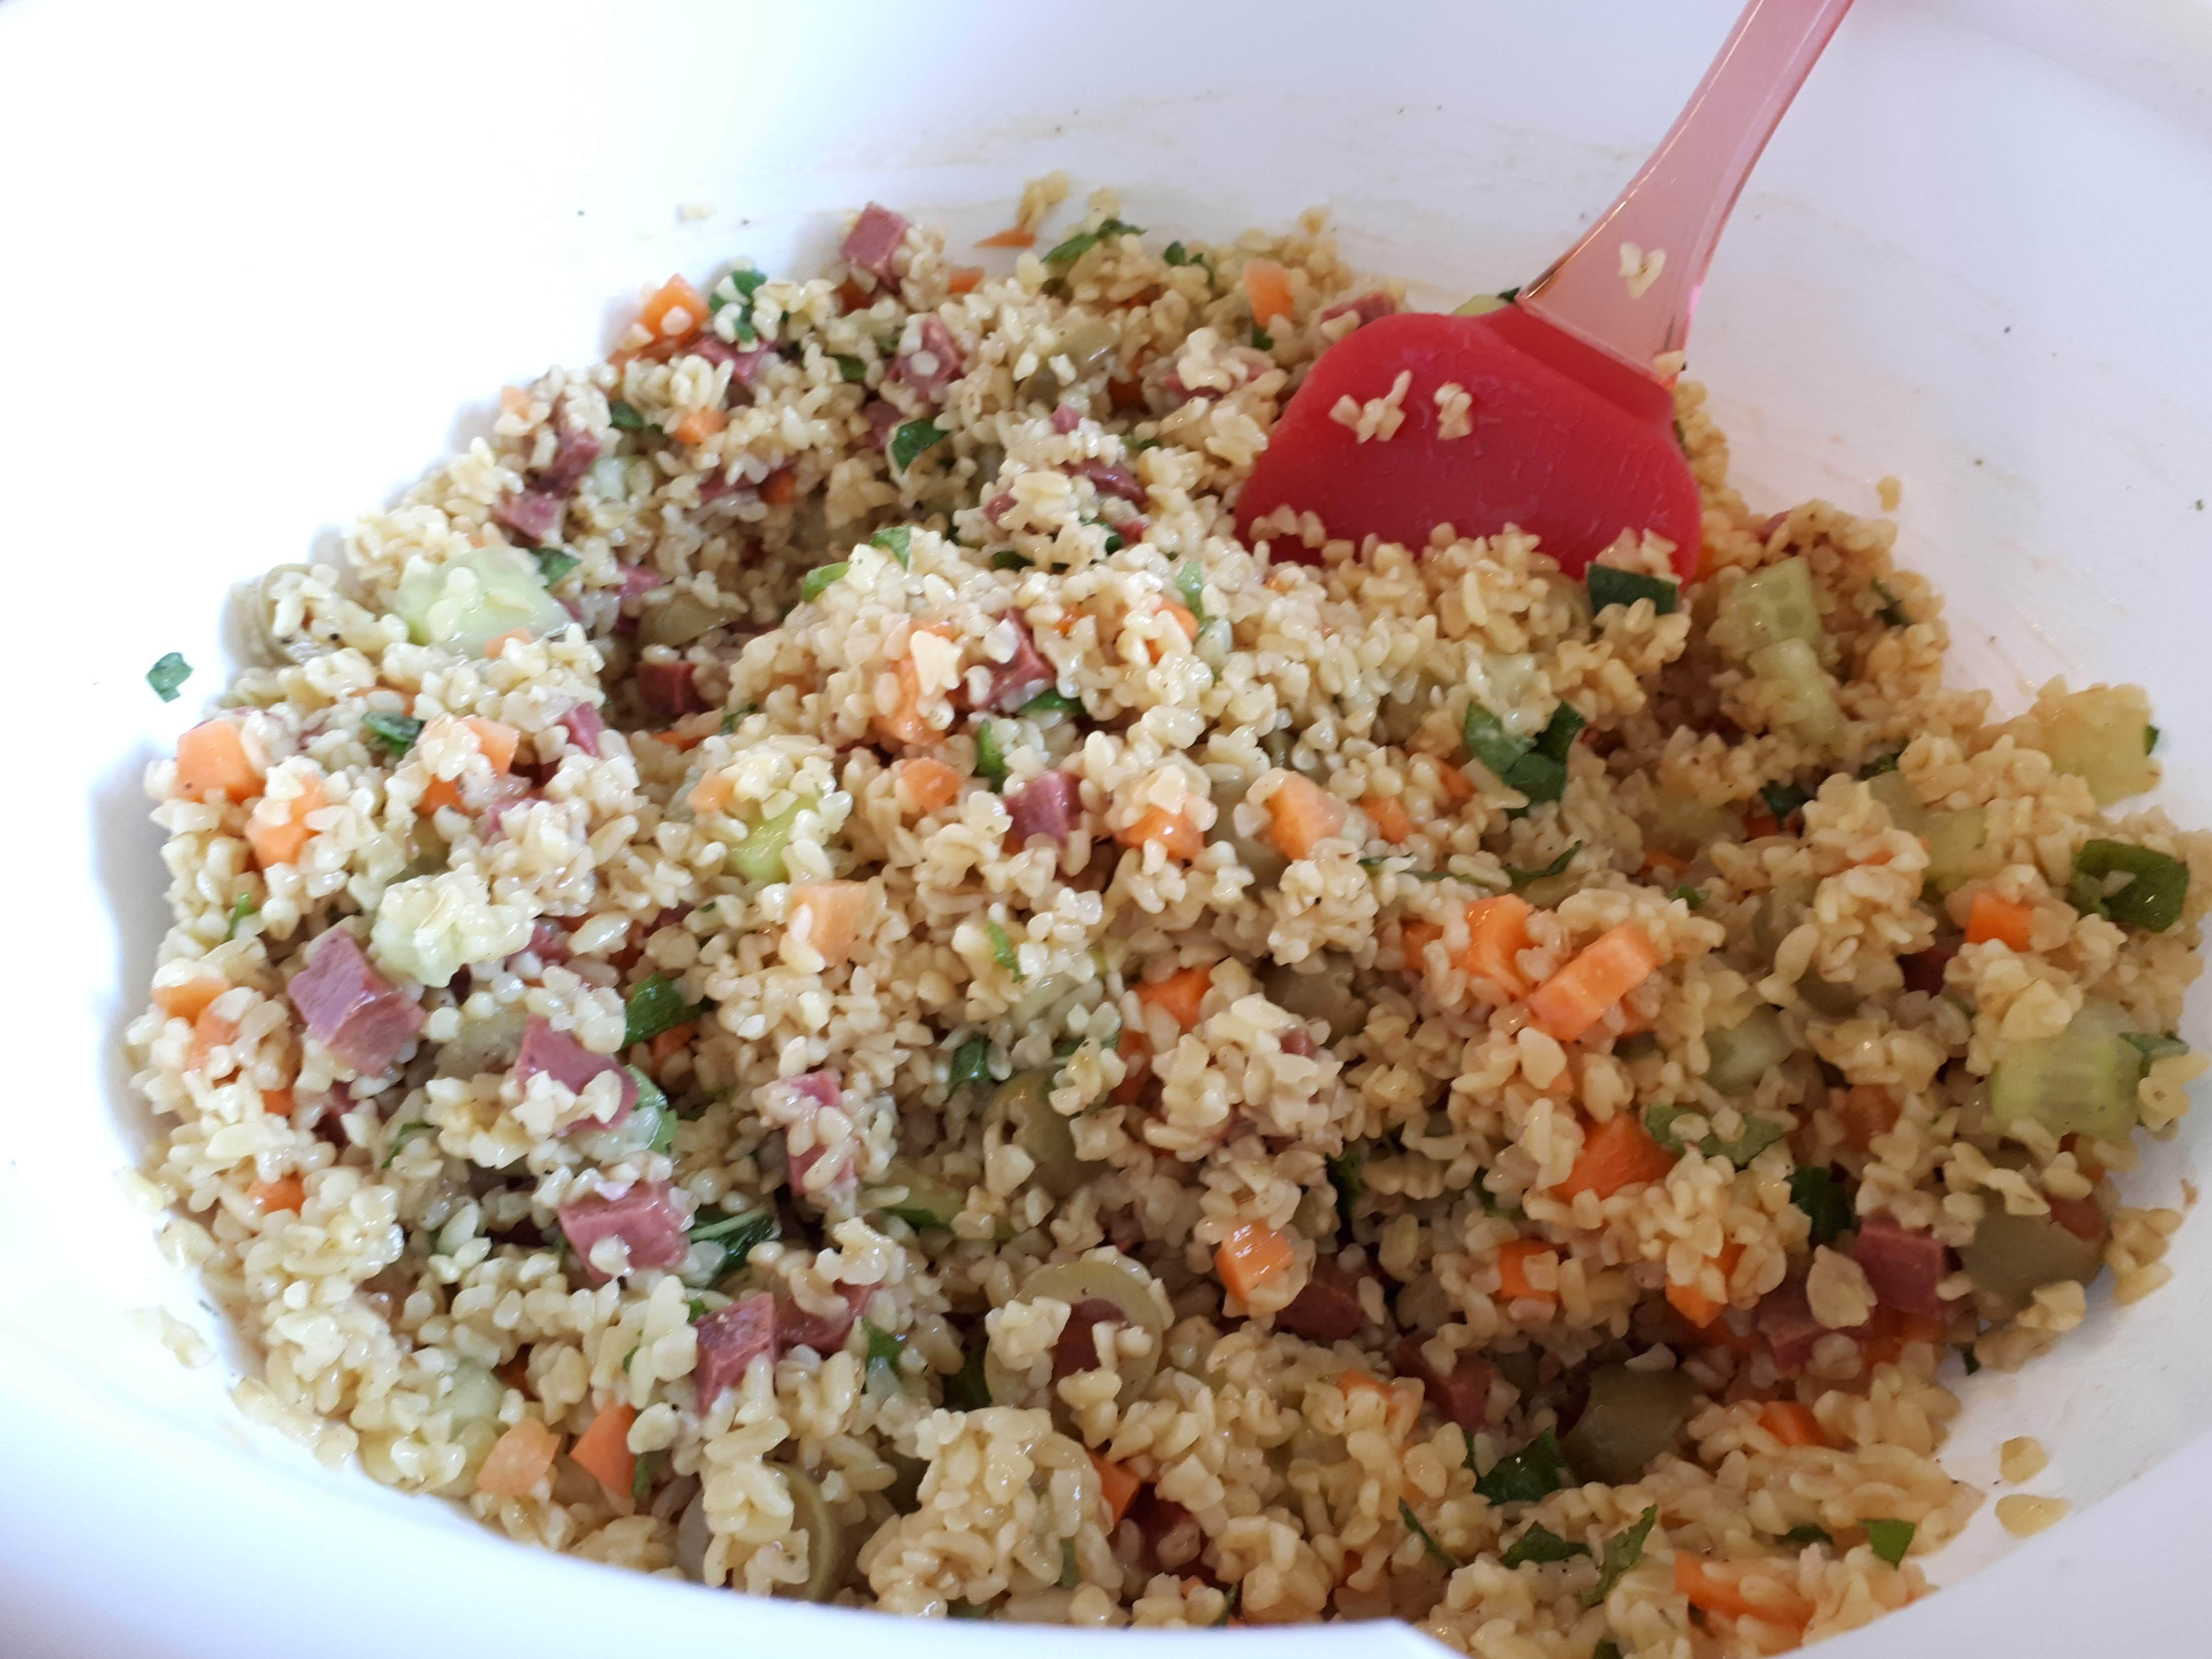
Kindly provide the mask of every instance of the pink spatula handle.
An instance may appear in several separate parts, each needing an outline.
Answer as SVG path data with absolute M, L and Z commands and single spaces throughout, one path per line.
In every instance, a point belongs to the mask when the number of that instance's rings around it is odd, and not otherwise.
M 1681 348 L 1712 252 L 1749 172 L 1850 5 L 1851 0 L 1751 0 L 1671 131 L 1613 204 L 1581 240 L 1519 295 L 1520 306 L 1648 373 L 1656 354 Z M 1638 296 L 1623 273 L 1622 245 L 1632 244 L 1646 257 L 1663 253 L 1662 269 Z

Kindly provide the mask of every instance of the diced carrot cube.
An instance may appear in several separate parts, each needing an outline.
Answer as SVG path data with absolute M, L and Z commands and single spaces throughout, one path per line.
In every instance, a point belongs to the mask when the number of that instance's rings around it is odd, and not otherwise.
M 979 247 L 1016 249 L 1025 249 L 1033 246 L 1037 239 L 1035 231 L 1018 224 L 977 241 L 975 245 Z
M 1444 931 L 1441 926 L 1421 920 L 1409 920 L 1401 923 L 1400 931 L 1401 950 L 1406 971 L 1417 974 L 1424 971 L 1424 957 L 1428 944 L 1442 938 Z
M 922 757 L 901 761 L 895 769 L 895 787 L 902 804 L 913 811 L 927 812 L 945 805 L 957 799 L 963 777 L 955 768 L 933 757 Z
M 204 1070 L 209 1063 L 216 1048 L 234 1043 L 239 1030 L 238 1022 L 218 1014 L 211 1006 L 201 1012 L 194 1023 L 192 1040 L 188 1052 L 187 1066 L 195 1071 Z
M 1763 1406 L 1759 1415 L 1759 1425 L 1786 1447 L 1827 1447 L 1831 1443 L 1809 1407 L 1796 1401 L 1772 1401 Z
M 1786 1626 L 1802 1626 L 1810 1621 L 1815 1607 L 1793 1587 L 1771 1577 L 1762 1579 L 1762 1593 L 1755 1598 L 1745 1594 L 1743 1563 L 1714 1562 L 1689 1553 L 1678 1551 L 1674 1558 L 1675 1586 L 1696 1608 L 1737 1618 L 1750 1617 Z
M 1249 1305 L 1256 1291 L 1291 1270 L 1296 1261 L 1295 1251 L 1287 1236 L 1258 1222 L 1246 1222 L 1234 1229 L 1216 1249 L 1216 1267 L 1218 1279 L 1229 1293 Z
M 971 292 L 980 285 L 985 275 L 983 268 L 975 266 L 950 267 L 947 271 L 948 290 L 953 295 L 965 295 Z
M 297 795 L 280 805 L 265 797 L 247 822 L 246 836 L 258 865 L 264 870 L 276 865 L 295 862 L 314 832 L 306 821 L 310 814 L 331 805 L 319 780 L 310 777 Z
M 1366 1371 L 1354 1368 L 1349 1368 L 1338 1376 L 1338 1386 L 1348 1395 L 1358 1391 L 1373 1392 L 1388 1398 L 1393 1394 L 1389 1386 Z
M 1348 811 L 1344 803 L 1299 773 L 1287 773 L 1266 804 L 1270 819 L 1268 840 L 1290 860 L 1307 859 L 1321 842 L 1339 834 L 1348 819 Z
M 1516 894 L 1506 893 L 1469 902 L 1464 910 L 1470 941 L 1455 962 L 1463 972 L 1489 980 L 1511 996 L 1522 995 L 1528 988 L 1527 980 L 1517 966 L 1517 957 L 1531 945 L 1528 922 L 1534 908 Z
M 696 814 L 703 815 L 720 811 L 727 806 L 734 793 L 734 782 L 726 771 L 709 771 L 686 794 L 686 802 Z
M 306 1196 L 302 1180 L 295 1174 L 288 1174 L 271 1181 L 258 1182 L 248 1188 L 248 1195 L 265 1214 L 289 1210 L 297 1213 L 304 1204 Z
M 1377 834 L 1391 845 L 1400 845 L 1413 836 L 1416 827 L 1397 797 L 1370 793 L 1360 800 L 1359 805 L 1374 824 Z
M 1728 1305 L 1726 1299 L 1714 1300 L 1699 1284 L 1669 1281 L 1665 1290 L 1666 1300 L 1693 1326 L 1702 1330 L 1711 1325 Z M 1729 1278 L 1742 1254 L 1742 1246 L 1730 1240 L 1715 1260 L 1723 1283 Z
M 726 428 L 728 417 L 725 411 L 716 408 L 702 407 L 690 410 L 670 429 L 671 434 L 680 442 L 694 446 L 702 445 Z
M 595 1477 L 610 1494 L 626 1498 L 631 1490 L 636 1460 L 626 1442 L 637 1413 L 627 1402 L 618 1402 L 604 1408 L 577 1438 L 569 1454 L 574 1462 Z
M 2014 951 L 2025 952 L 2030 949 L 2033 914 L 2029 906 L 2002 896 L 1985 888 L 1973 894 L 1966 930 L 1966 939 L 1970 945 L 1994 941 L 2005 943 Z
M 1087 1454 L 1099 1478 L 1102 1498 L 1111 1517 L 1110 1526 L 1119 1526 L 1143 1484 L 1134 1474 L 1103 1456 L 1095 1449 Z
M 178 786 L 184 793 L 204 800 L 219 795 L 239 802 L 261 793 L 263 775 L 248 757 L 240 729 L 231 721 L 217 718 L 190 729 L 179 739 L 176 776 Z
M 1558 1247 L 1547 1242 L 1533 1238 L 1519 1238 L 1507 1242 L 1499 1250 L 1500 1294 L 1509 1300 L 1536 1299 L 1557 1301 L 1556 1290 L 1535 1286 L 1528 1276 L 1528 1263 L 1536 1256 L 1558 1254 Z
M 518 1499 L 532 1494 L 550 1474 L 561 1442 L 558 1435 L 540 1419 L 526 1417 L 506 1431 L 494 1444 L 479 1471 L 477 1482 L 478 1491 Z
M 260 1091 L 262 1110 L 274 1116 L 289 1119 L 295 1107 L 294 1091 L 289 1087 L 264 1088 Z
M 694 286 L 679 274 L 672 276 L 647 300 L 639 319 L 647 331 L 659 339 L 683 341 L 699 334 L 708 315 L 707 304 Z
M 1443 764 L 1437 768 L 1438 781 L 1449 802 L 1457 805 L 1472 799 L 1475 792 L 1474 784 L 1466 775 L 1464 770 L 1457 766 Z
M 1201 1006 L 1212 986 L 1212 968 L 1194 965 L 1158 981 L 1139 981 L 1133 989 L 1139 1001 L 1150 1007 L 1158 1007 L 1169 1012 L 1183 1031 L 1190 1031 L 1200 1023 Z
M 1204 850 L 1204 837 L 1183 814 L 1156 805 L 1148 809 L 1134 823 L 1115 832 L 1115 839 L 1126 847 L 1138 848 L 1158 842 L 1170 857 L 1187 861 L 1196 857 Z
M 1264 327 L 1277 317 L 1290 317 L 1294 309 L 1293 292 L 1285 267 L 1272 259 L 1256 258 L 1247 260 L 1243 268 L 1243 283 L 1255 323 Z
M 788 505 L 796 499 L 799 490 L 795 468 L 787 465 L 773 472 L 760 483 L 757 493 L 763 502 L 774 506 Z
M 1893 1130 L 1902 1114 L 1902 1098 L 1888 1089 L 1875 1085 L 1855 1085 L 1843 1091 L 1830 1091 L 1829 1105 L 1844 1127 L 1846 1145 L 1863 1153 L 1870 1150 L 1872 1139 Z
M 1625 1111 L 1589 1130 L 1566 1180 L 1553 1189 L 1557 1196 L 1570 1200 L 1584 1191 L 1595 1192 L 1601 1199 L 1609 1197 L 1630 1185 L 1664 1179 L 1674 1166 L 1675 1158 L 1658 1144 L 1635 1115 Z
M 867 902 L 867 886 L 855 881 L 825 881 L 799 884 L 791 889 L 791 925 L 823 958 L 826 967 L 838 966 L 848 959 Z
M 527 644 L 533 637 L 527 629 L 515 629 L 496 635 L 486 641 L 483 648 L 483 660 L 496 662 L 511 645 Z
M 1150 1048 L 1145 1038 L 1128 1027 L 1124 1025 L 1117 1041 L 1116 1051 L 1125 1066 L 1125 1076 L 1108 1097 L 1112 1103 L 1125 1105 L 1133 1104 L 1139 1101 L 1150 1076 Z
M 505 775 L 509 773 L 519 744 L 520 733 L 516 729 L 503 723 L 480 717 L 470 716 L 461 721 L 476 737 L 478 746 L 496 775 Z
M 197 971 L 190 976 L 154 985 L 151 998 L 165 1015 L 195 1021 L 208 1005 L 229 988 L 226 981 L 212 974 Z
M 1663 956 L 1647 935 L 1633 923 L 1622 923 L 1602 934 L 1528 997 L 1528 1008 L 1538 1026 L 1564 1043 L 1576 1040 L 1660 965 Z

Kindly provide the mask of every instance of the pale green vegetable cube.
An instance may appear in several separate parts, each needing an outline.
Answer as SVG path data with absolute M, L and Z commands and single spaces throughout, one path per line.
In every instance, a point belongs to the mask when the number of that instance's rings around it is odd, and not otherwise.
M 404 620 L 416 643 L 447 646 L 467 656 L 480 656 L 488 641 L 520 629 L 534 638 L 559 631 L 572 622 L 568 611 L 546 590 L 534 560 L 512 548 L 491 546 L 469 550 L 440 564 L 420 559 L 410 562 L 392 603 L 393 611 Z

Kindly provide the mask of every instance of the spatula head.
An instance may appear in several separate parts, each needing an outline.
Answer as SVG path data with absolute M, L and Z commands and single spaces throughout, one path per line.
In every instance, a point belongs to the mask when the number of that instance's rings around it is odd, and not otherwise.
M 1319 514 L 1331 538 L 1358 541 L 1369 535 L 1420 549 L 1440 523 L 1464 535 L 1488 535 L 1511 525 L 1539 536 L 1542 548 L 1572 575 L 1627 531 L 1655 532 L 1674 543 L 1676 570 L 1687 580 L 1698 564 L 1700 508 L 1697 489 L 1675 432 L 1671 393 L 1656 377 L 1634 369 L 1516 306 L 1478 316 L 1402 313 L 1360 327 L 1321 357 L 1279 420 L 1239 500 L 1237 520 L 1249 539 L 1252 522 L 1283 505 Z M 1388 395 L 1401 373 L 1410 378 L 1399 404 L 1404 419 L 1389 439 L 1363 441 L 1334 412 L 1346 398 L 1358 405 Z M 1445 436 L 1437 393 L 1452 385 L 1468 395 L 1464 435 Z M 1278 556 L 1309 556 L 1278 538 Z

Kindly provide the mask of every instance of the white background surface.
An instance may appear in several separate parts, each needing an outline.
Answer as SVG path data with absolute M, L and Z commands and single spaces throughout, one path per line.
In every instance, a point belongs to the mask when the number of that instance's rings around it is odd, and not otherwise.
M 21 879 L 0 1039 L 11 1059 L 1 1174 L 0 1432 L 0 1655 L 239 1659 L 313 1649 L 333 1659 L 466 1643 L 577 1653 L 735 1640 L 1015 1650 L 1036 1635 L 969 1624 L 928 1633 L 672 1587 L 526 1553 L 249 1430 L 227 1404 L 228 1369 L 183 1371 L 123 1317 L 151 1304 L 198 1317 L 196 1289 L 165 1269 L 112 1179 L 143 1137 L 117 1046 L 163 926 L 162 877 L 137 776 L 221 686 L 222 592 L 270 564 L 334 549 L 338 526 L 487 423 L 497 386 L 603 349 L 644 285 L 747 254 L 770 266 L 817 260 L 836 240 L 836 211 L 873 195 L 969 238 L 1003 225 L 1022 178 L 1054 167 L 1126 188 L 1126 216 L 1163 234 L 1221 235 L 1326 203 L 1361 261 L 1434 282 L 1437 301 L 1520 280 L 1572 239 L 1668 122 L 1735 9 L 1724 3 L 1018 6 L 387 3 L 367 9 L 0 0 L 0 536 L 14 598 L 0 688 L 12 713 L 6 851 Z M 2049 673 L 2142 679 L 2154 690 L 2176 814 L 2212 823 L 2212 682 L 2203 626 L 2212 590 L 2212 398 L 2201 292 L 2212 262 L 2212 14 L 2201 5 L 1861 2 L 1747 191 L 1709 285 L 1691 356 L 1736 432 L 1740 471 L 1757 499 L 1815 493 L 1870 511 L 1876 476 L 1904 478 L 1901 551 L 1948 590 L 1960 674 L 2014 708 Z M 1977 1378 L 1949 1464 L 1990 1486 L 1997 1437 L 2038 1432 L 2055 1460 L 2036 1487 L 2095 1508 L 1835 1653 L 2201 1652 L 2200 1567 L 2207 1428 L 2212 1244 L 2193 1222 L 2175 1252 L 2183 1280 L 2124 1317 L 2100 1298 L 2088 1328 L 2027 1376 Z M 2204 1144 L 2201 1121 L 2149 1157 L 2133 1191 L 2169 1201 Z M 1415 1638 L 1325 1630 L 1192 1638 L 1314 1651 Z M 178 704 L 156 702 L 141 676 L 170 648 L 200 667 Z M 2007 1553 L 1986 1510 L 1938 1577 Z

